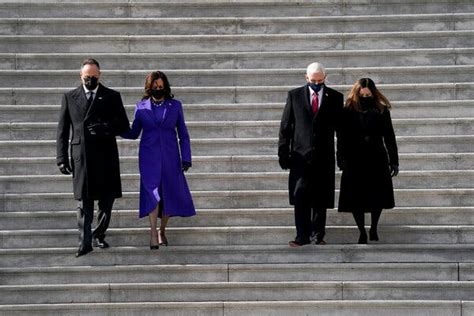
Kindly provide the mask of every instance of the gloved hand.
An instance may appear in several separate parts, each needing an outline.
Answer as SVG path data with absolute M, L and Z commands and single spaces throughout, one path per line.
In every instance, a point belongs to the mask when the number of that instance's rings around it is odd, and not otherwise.
M 187 162 L 183 161 L 182 164 L 182 171 L 184 172 L 188 171 L 188 169 L 193 165 L 189 162 Z
M 63 164 L 59 164 L 58 167 L 61 173 L 67 175 L 71 174 L 72 172 L 72 171 L 71 167 L 67 164 L 61 163 Z
M 282 169 L 285 170 L 289 169 L 291 166 L 291 156 L 286 156 L 286 155 L 284 156 L 279 156 L 279 164 Z
M 110 134 L 110 130 L 108 124 L 103 122 L 98 122 L 88 125 L 87 128 L 88 130 L 91 135 L 103 136 L 108 135 Z
M 397 176 L 399 172 L 399 166 L 397 165 L 390 165 L 390 173 L 391 177 Z

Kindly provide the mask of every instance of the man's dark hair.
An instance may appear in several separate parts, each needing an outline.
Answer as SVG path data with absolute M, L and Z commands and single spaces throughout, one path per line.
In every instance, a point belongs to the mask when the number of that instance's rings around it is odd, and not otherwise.
M 97 60 L 96 60 L 92 58 L 88 58 L 86 59 L 82 62 L 82 66 L 81 68 L 85 66 L 86 65 L 96 65 L 99 70 L 100 70 L 100 66 Z

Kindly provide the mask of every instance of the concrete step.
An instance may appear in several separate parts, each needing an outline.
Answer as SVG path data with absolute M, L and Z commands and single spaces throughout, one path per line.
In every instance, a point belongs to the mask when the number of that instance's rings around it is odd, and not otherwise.
M 288 190 L 253 190 L 243 191 L 192 191 L 194 203 L 197 209 L 249 208 L 275 208 L 286 207 L 288 204 Z M 450 207 L 471 207 L 474 203 L 474 189 L 456 188 L 458 189 L 395 189 L 395 198 L 397 206 L 402 207 L 435 207 L 439 206 Z M 60 211 L 76 209 L 77 203 L 74 201 L 72 193 L 5 193 L 1 195 L 0 212 L 25 211 Z M 123 198 L 117 200 L 114 205 L 114 209 L 122 210 L 127 209 L 136 209 L 138 205 L 138 192 L 124 192 Z M 338 200 L 337 190 L 335 200 Z
M 408 0 L 397 0 L 392 5 L 380 0 L 371 2 L 370 6 L 361 6 L 359 2 L 333 1 L 329 2 L 321 0 L 316 1 L 304 0 L 277 1 L 270 6 L 264 1 L 158 1 L 159 5 L 155 3 L 146 1 L 108 1 L 104 3 L 74 2 L 51 1 L 46 4 L 41 2 L 19 1 L 12 2 L 7 0 L 2 2 L 2 7 L 0 11 L 0 17 L 10 18 L 69 17 L 129 18 L 154 17 L 220 17 L 277 16 L 323 16 L 352 14 L 353 15 L 364 15 L 430 13 L 461 13 L 474 11 L 474 7 L 470 1 L 462 0 L 450 1 L 444 0 L 435 2 L 427 0 L 418 1 L 414 3 Z
M 454 300 L 449 301 L 417 300 L 362 300 L 329 300 L 323 301 L 314 300 L 310 301 L 273 301 L 205 302 L 186 302 L 174 303 L 152 302 L 124 303 L 79 303 L 57 304 L 32 304 L 0 305 L 0 311 L 5 312 L 9 315 L 48 315 L 55 314 L 82 315 L 85 309 L 89 315 L 128 315 L 132 312 L 142 315 L 156 315 L 156 311 L 160 310 L 160 315 L 175 315 L 180 312 L 189 315 L 227 315 L 231 316 L 236 315 L 310 315 L 315 314 L 329 316 L 343 316 L 347 315 L 354 316 L 373 316 L 377 315 L 396 316 L 403 314 L 418 316 L 426 315 L 439 316 L 453 316 L 470 315 L 474 309 L 474 302 Z
M 230 138 L 253 137 L 273 137 L 278 134 L 280 125 L 280 120 L 262 121 L 187 121 L 187 125 L 189 133 L 193 138 Z M 400 136 L 445 135 L 467 135 L 474 134 L 474 116 L 471 118 L 447 118 L 425 119 L 393 119 L 393 124 L 396 135 Z M 57 130 L 57 122 L 22 122 L 14 123 L 0 123 L 0 140 L 48 140 L 56 138 Z
M 325 67 L 353 67 L 357 65 L 361 67 L 372 67 L 375 65 L 396 66 L 472 65 L 474 58 L 474 48 L 462 47 L 417 49 L 416 48 L 353 50 L 349 49 L 323 50 L 291 51 L 210 52 L 206 53 L 181 52 L 177 53 L 116 53 L 104 53 L 94 52 L 94 57 L 98 59 L 102 67 L 105 71 L 117 69 L 125 70 L 180 69 L 272 69 L 277 68 L 292 69 L 296 66 L 303 67 L 317 60 L 323 60 Z M 81 61 L 90 56 L 86 53 L 71 53 L 0 53 L 0 69 L 9 70 L 31 70 L 58 69 L 79 71 Z
M 445 65 L 441 66 L 380 67 L 327 68 L 327 82 L 334 84 L 341 84 L 350 85 L 362 77 L 370 77 L 379 84 L 416 83 L 455 83 L 471 81 L 474 74 L 474 66 L 468 65 Z M 173 70 L 163 69 L 171 82 L 177 82 L 181 85 L 188 86 L 195 86 L 198 82 L 200 86 L 218 86 L 224 83 L 228 86 L 257 86 L 266 85 L 270 86 L 291 85 L 298 85 L 302 83 L 302 77 L 306 70 L 302 68 L 298 69 L 187 69 Z M 77 70 L 0 70 L 0 85 L 7 87 L 19 88 L 27 86 L 43 87 L 73 86 L 79 84 Z M 149 72 L 142 70 L 110 70 L 103 73 L 105 84 L 109 86 L 136 87 L 138 83 L 142 82 Z
M 232 246 L 178 246 L 162 247 L 157 251 L 151 251 L 148 246 L 138 247 L 113 247 L 105 250 L 97 249 L 87 256 L 76 258 L 74 255 L 78 247 L 62 248 L 0 249 L 0 267 L 4 268 L 15 267 L 38 267 L 87 265 L 92 266 L 134 265 L 138 262 L 143 265 L 154 264 L 236 264 L 315 263 L 356 263 L 360 262 L 399 263 L 450 263 L 454 262 L 472 263 L 474 259 L 474 244 L 392 244 L 376 245 L 372 244 L 364 245 L 351 244 L 345 245 L 327 245 L 323 246 L 309 245 L 297 249 L 291 248 L 286 243 L 279 245 L 254 245 Z
M 346 282 L 330 281 L 296 281 L 294 282 L 197 282 L 175 283 L 108 283 L 53 285 L 0 286 L 0 304 L 78 303 L 141 302 L 145 301 L 176 302 L 198 301 L 202 302 L 211 301 L 270 301 L 293 300 L 299 301 L 312 300 L 362 300 L 366 299 L 371 300 L 406 300 L 410 299 L 425 300 L 470 300 L 474 291 L 474 282 L 466 281 L 367 281 L 350 281 Z
M 20 52 L 37 53 L 53 53 L 88 52 L 93 51 L 99 53 L 139 53 L 143 51 L 157 51 L 175 53 L 186 51 L 201 52 L 212 52 L 217 46 L 222 51 L 242 52 L 259 50 L 263 48 L 267 51 L 296 50 L 351 49 L 390 49 L 417 48 L 439 48 L 470 47 L 474 46 L 473 30 L 465 31 L 431 31 L 335 33 L 281 34 L 247 35 L 129 35 L 125 36 L 109 35 L 37 35 L 33 36 L 25 35 L 0 35 L 0 50 L 5 53 L 16 53 Z
M 211 191 L 226 190 L 283 190 L 288 188 L 288 172 L 215 172 L 189 173 L 186 177 L 190 190 L 207 190 Z M 462 188 L 474 188 L 474 170 L 432 170 L 428 171 L 401 171 L 398 176 L 393 179 L 394 188 L 407 189 L 421 189 Z M 71 177 L 62 175 L 14 175 L 12 176 L 0 176 L 0 191 L 7 193 L 49 193 L 59 193 L 72 191 Z M 140 191 L 140 174 L 127 174 L 121 173 L 122 188 L 127 191 Z M 340 179 L 340 171 L 336 176 L 336 187 L 339 187 Z
M 324 33 L 376 32 L 387 31 L 441 31 L 470 30 L 474 29 L 474 13 L 454 13 L 452 14 L 414 14 L 392 15 L 325 16 L 311 17 L 298 16 L 290 17 L 235 17 L 191 18 L 169 17 L 157 19 L 155 17 L 147 18 L 0 18 L 0 35 L 114 35 L 118 34 L 129 35 L 215 35 L 251 34 Z M 315 24 L 319 24 L 318 28 L 314 28 Z
M 0 303 L 5 304 L 77 303 L 93 303 L 157 301 L 163 302 L 210 301 L 246 301 L 295 299 L 300 300 L 323 299 L 342 299 L 342 282 L 192 282 L 184 283 L 96 283 L 88 285 L 84 284 L 52 285 L 4 286 L 0 286 Z
M 204 104 L 215 103 L 219 104 L 240 103 L 247 104 L 285 102 L 289 90 L 297 86 L 256 86 L 252 87 L 240 86 L 220 86 L 212 87 L 208 86 L 198 87 L 194 85 L 190 87 L 173 87 L 173 94 L 185 104 Z M 439 101 L 470 100 L 474 99 L 474 83 L 470 82 L 461 83 L 431 83 L 409 84 L 378 84 L 379 89 L 392 101 L 402 101 L 427 100 Z M 64 93 L 72 89 L 72 86 L 67 88 L 0 88 L 0 105 L 44 105 L 59 104 Z M 135 104 L 142 94 L 143 88 L 111 87 L 122 93 L 122 98 L 125 104 Z M 351 89 L 352 85 L 328 85 L 346 95 Z M 300 85 L 304 85 L 303 78 Z
M 218 104 L 194 104 L 184 103 L 185 114 L 187 122 L 196 121 L 248 121 L 250 117 L 254 121 L 280 121 L 284 106 L 284 103 L 240 103 Z M 439 101 L 429 100 L 423 101 L 392 101 L 392 106 L 391 115 L 393 119 L 423 118 L 427 119 L 442 118 L 440 119 L 457 118 L 470 118 L 474 117 L 474 100 L 443 100 Z M 31 122 L 42 123 L 48 122 L 53 123 L 57 123 L 59 113 L 60 101 L 56 100 L 55 104 L 47 105 L 0 105 L 0 123 L 29 123 Z M 130 119 L 133 119 L 135 105 L 129 104 L 125 106 Z
M 174 219 L 169 222 L 169 227 L 215 227 L 294 226 L 294 217 L 293 208 L 285 207 L 284 208 L 224 209 L 198 209 L 196 217 Z M 474 225 L 474 219 L 471 215 L 474 209 L 471 205 L 466 207 L 398 207 L 392 210 L 385 210 L 380 220 L 380 226 L 408 226 L 413 225 L 418 226 L 427 225 L 436 226 L 449 225 L 453 226 Z M 57 229 L 69 229 L 77 227 L 77 218 L 73 206 L 66 210 L 42 211 L 35 210 L 0 212 L 0 230 L 9 230 L 13 228 L 20 230 Z M 137 209 L 123 210 L 114 210 L 110 226 L 110 228 L 127 228 L 150 227 L 147 219 L 139 220 Z M 351 213 L 338 213 L 335 209 L 328 210 L 327 221 L 327 226 L 354 226 L 354 220 Z M 366 222 L 370 224 L 370 215 L 366 213 Z
M 0 268 L 0 279 L 3 285 L 75 284 L 104 283 L 127 283 L 131 281 L 138 283 L 200 282 L 262 282 L 305 281 L 459 281 L 472 281 L 474 267 L 472 263 L 331 263 L 310 263 L 308 264 L 220 264 L 198 265 L 134 265 L 112 266 L 75 266 L 63 267 L 59 266 L 22 268 Z
M 263 155 L 276 154 L 277 142 L 277 138 L 207 138 L 205 139 L 191 139 L 191 143 L 193 155 L 209 155 L 213 156 L 234 155 Z M 399 153 L 468 153 L 472 152 L 474 140 L 474 135 L 439 135 L 435 136 L 403 136 L 397 137 L 397 142 Z M 18 141 L 0 141 L 0 156 L 9 158 L 16 157 L 54 157 L 56 153 L 55 141 L 51 140 L 20 140 Z M 123 140 L 118 139 L 120 156 L 138 156 L 138 141 Z
M 193 156 L 193 167 L 189 170 L 188 174 L 207 172 L 280 172 L 281 169 L 278 163 L 276 155 L 256 155 L 244 156 L 240 155 L 226 156 Z M 399 155 L 402 171 L 419 170 L 469 170 L 474 169 L 474 153 L 429 153 L 415 154 L 403 153 Z M 0 173 L 6 176 L 15 175 L 31 176 L 46 175 L 59 175 L 54 157 L 37 157 L 27 158 L 17 157 L 15 158 L 0 158 Z M 122 174 L 138 173 L 138 158 L 135 156 L 120 156 Z
M 284 245 L 294 238 L 296 233 L 294 226 L 261 226 L 245 227 L 187 227 L 167 228 L 167 236 L 171 246 L 208 246 L 212 247 L 226 245 Z M 379 226 L 379 232 L 380 242 L 368 242 L 381 245 L 390 244 L 474 244 L 474 226 L 430 226 L 426 225 L 416 226 Z M 28 230 L 0 230 L 0 243 L 3 249 L 39 248 L 58 247 L 71 247 L 78 246 L 78 229 L 72 229 Z M 146 247 L 149 243 L 149 228 L 112 228 L 107 230 L 107 241 L 113 246 L 127 247 L 131 246 L 138 247 Z M 327 226 L 325 240 L 331 244 L 357 244 L 359 233 L 356 225 L 350 226 Z
M 231 35 L 128 35 L 124 36 L 110 35 L 45 35 L 0 35 L 0 52 L 7 53 L 49 53 L 62 53 L 79 52 L 84 53 L 93 51 L 99 53 L 140 53 L 152 51 L 156 51 L 173 53 L 186 51 L 201 52 L 213 52 L 218 47 L 220 51 L 257 51 L 261 50 L 272 51 L 290 50 L 357 49 L 393 49 L 416 48 L 439 48 L 470 47 L 474 46 L 474 30 L 463 30 L 459 31 L 423 31 L 401 32 L 370 32 L 348 33 L 269 34 Z

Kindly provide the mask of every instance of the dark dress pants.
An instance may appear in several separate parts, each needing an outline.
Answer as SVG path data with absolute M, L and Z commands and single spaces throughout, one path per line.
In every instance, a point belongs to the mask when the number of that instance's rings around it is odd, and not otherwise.
M 305 178 L 301 177 L 296 183 L 294 194 L 294 211 L 296 231 L 296 241 L 302 244 L 306 244 L 310 242 L 310 236 L 312 228 L 311 225 L 311 209 L 308 197 L 308 183 Z
M 321 241 L 324 239 L 325 233 L 326 220 L 327 210 L 326 208 L 313 208 L 312 221 L 312 231 L 311 235 L 315 237 L 316 241 Z
M 111 216 L 111 212 L 114 202 L 114 198 L 107 197 L 99 199 L 98 204 L 99 209 L 98 216 L 98 223 L 93 233 L 91 230 L 94 213 L 94 199 L 83 199 L 79 201 L 77 215 L 79 231 L 80 231 L 80 245 L 84 248 L 92 247 L 92 238 L 97 238 L 101 240 L 105 238 L 105 233 L 109 225 Z
M 327 209 L 319 207 L 311 207 L 311 201 L 312 189 L 311 180 L 305 177 L 300 177 L 296 183 L 295 191 L 294 197 L 295 201 L 294 205 L 295 209 L 295 224 L 297 233 L 296 240 L 304 244 L 309 242 L 311 234 L 315 237 L 317 241 L 322 241 L 325 235 L 325 230 Z

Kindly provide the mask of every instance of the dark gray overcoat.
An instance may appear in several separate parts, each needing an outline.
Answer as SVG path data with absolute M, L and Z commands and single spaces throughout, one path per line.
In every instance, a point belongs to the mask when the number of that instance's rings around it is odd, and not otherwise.
M 319 208 L 333 208 L 335 193 L 335 131 L 338 126 L 338 121 L 343 105 L 343 95 L 337 91 L 324 86 L 323 97 L 317 115 L 313 115 L 309 98 L 309 87 L 306 85 L 289 91 L 281 122 L 279 136 L 279 155 L 284 147 L 288 148 L 291 156 L 289 183 L 289 196 L 290 204 L 294 205 L 295 200 L 294 195 L 298 185 L 308 186 L 309 197 L 311 206 Z
M 80 199 L 87 198 L 97 200 L 104 197 L 117 198 L 122 196 L 118 150 L 115 136 L 129 129 L 129 122 L 119 93 L 100 84 L 93 103 L 87 110 L 87 99 L 82 85 L 77 88 L 64 94 L 62 100 L 57 133 L 57 164 L 66 163 L 70 160 L 70 164 L 73 170 L 73 179 L 74 199 Z M 91 135 L 86 128 L 90 123 L 104 122 L 108 123 L 111 133 L 103 136 Z

